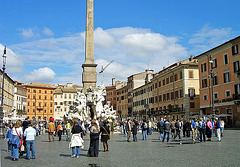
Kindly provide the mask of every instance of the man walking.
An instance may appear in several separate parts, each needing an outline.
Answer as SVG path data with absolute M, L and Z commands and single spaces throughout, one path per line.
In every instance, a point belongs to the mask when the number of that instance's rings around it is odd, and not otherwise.
M 220 123 L 217 117 L 216 120 L 216 127 L 217 137 L 217 141 L 220 142 L 221 140 L 221 134 L 220 127 Z
M 51 118 L 50 121 L 48 125 L 47 124 L 48 132 L 49 142 L 51 142 L 51 138 L 50 138 L 52 135 L 52 139 L 54 142 L 54 135 L 53 134 L 55 130 L 55 126 Z
M 32 159 L 35 159 L 35 146 L 34 142 L 36 134 L 36 130 L 31 126 L 33 126 L 31 122 L 29 125 L 28 123 L 28 127 L 26 130 L 25 128 L 24 135 L 26 137 L 26 141 L 27 155 L 27 159 L 30 160 L 30 148 L 32 152 Z
M 159 120 L 158 126 L 160 135 L 159 138 L 159 140 L 163 140 L 164 130 L 164 126 L 163 128 L 164 124 L 163 118 L 162 117 L 160 122 Z
M 191 123 L 192 133 L 192 138 L 195 143 L 197 136 L 197 132 L 196 119 L 194 119 L 194 121 L 193 119 Z
M 162 141 L 163 143 L 166 137 L 167 134 L 167 143 L 169 141 L 169 137 L 171 128 L 171 124 L 167 119 L 164 124 L 164 134 L 163 141 Z

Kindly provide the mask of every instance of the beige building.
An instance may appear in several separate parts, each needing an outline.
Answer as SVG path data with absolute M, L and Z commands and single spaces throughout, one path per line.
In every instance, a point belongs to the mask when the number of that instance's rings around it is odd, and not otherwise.
M 137 120 L 141 120 L 145 118 L 148 119 L 151 117 L 151 112 L 153 109 L 153 97 L 152 92 L 153 88 L 152 86 L 152 82 L 149 82 L 145 84 L 144 85 L 133 90 L 133 117 L 137 119 Z
M 13 116 L 14 106 L 13 108 L 14 104 L 14 83 L 15 83 L 7 73 L 5 73 L 4 78 L 4 86 L 3 107 L 4 117 L 11 117 Z M 2 86 L 3 78 L 1 77 L 1 94 L 2 92 Z M 0 72 L 2 77 L 2 75 L 3 73 L 1 69 Z M 1 100 L 0 102 L 1 104 Z M 2 98 L 2 95 L 1 96 Z
M 160 119 L 160 117 L 166 117 L 171 120 L 182 119 L 180 118 L 187 119 L 190 117 L 195 115 L 199 115 L 200 108 L 199 105 L 199 83 L 198 64 L 197 60 L 191 57 L 192 58 L 181 61 L 170 66 L 162 70 L 155 74 L 152 80 L 153 94 L 153 108 L 150 115 Z
M 123 87 L 116 90 L 117 97 L 116 106 L 117 114 L 118 118 L 122 120 L 123 119 L 127 119 L 128 115 L 128 97 L 127 99 L 128 95 L 127 97 L 128 92 L 127 89 L 127 85 Z
M 128 94 L 127 92 L 128 104 L 128 117 L 133 117 L 133 90 L 146 84 L 148 79 L 149 80 L 150 80 L 152 75 L 153 75 L 154 71 L 155 70 L 144 70 L 146 71 L 141 73 L 135 74 L 134 74 L 128 77 L 127 86 L 127 90 Z
M 13 113 L 13 117 L 25 118 L 27 113 L 27 89 L 23 87 L 22 88 L 22 83 L 18 82 L 15 83 L 14 92 L 14 109 L 15 109 Z
M 55 91 L 54 96 L 54 118 L 57 119 L 62 119 L 64 114 L 64 113 L 69 111 L 69 107 L 71 104 L 72 106 L 77 94 L 77 89 L 82 89 L 82 87 L 76 85 L 72 85 L 72 83 L 66 83 L 68 84 L 61 86 L 63 85 L 59 86 L 58 87 Z

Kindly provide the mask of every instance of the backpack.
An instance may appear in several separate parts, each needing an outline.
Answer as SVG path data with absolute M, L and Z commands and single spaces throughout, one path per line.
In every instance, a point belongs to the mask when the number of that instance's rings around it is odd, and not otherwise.
M 179 128 L 179 124 L 177 123 L 175 123 L 175 127 L 178 128 Z
M 143 128 L 146 129 L 147 129 L 147 123 L 144 122 L 143 124 Z

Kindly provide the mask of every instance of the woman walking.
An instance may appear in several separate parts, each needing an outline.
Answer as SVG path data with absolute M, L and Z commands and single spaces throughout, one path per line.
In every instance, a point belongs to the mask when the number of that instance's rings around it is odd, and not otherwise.
M 15 125 L 12 129 L 12 136 L 11 140 L 12 148 L 12 160 L 14 161 L 18 161 L 19 155 L 19 147 L 23 144 L 20 142 L 20 138 L 21 140 L 23 136 L 23 131 L 21 126 L 22 124 L 23 123 L 19 120 L 18 119 Z
M 91 123 L 90 132 L 90 145 L 88 153 L 90 157 L 98 157 L 99 149 L 99 135 L 100 129 L 98 125 L 94 119 Z
M 79 158 L 79 153 L 80 147 L 83 147 L 83 143 L 84 143 L 83 139 L 81 137 L 82 127 L 78 125 L 78 120 L 76 120 L 78 119 L 74 120 L 74 126 L 72 128 L 71 133 L 69 137 L 70 138 L 71 136 L 71 141 L 69 145 L 70 147 L 71 149 L 72 147 L 72 156 L 70 157 L 75 158 L 73 157 Z M 76 154 L 75 152 L 76 149 Z
M 61 137 L 63 130 L 62 124 L 61 121 L 57 127 L 58 134 L 59 138 L 59 141 L 61 141 Z
M 101 136 L 101 142 L 103 142 L 103 144 L 104 152 L 109 151 L 108 142 L 108 141 L 110 138 L 110 130 L 106 123 L 107 122 L 103 122 L 103 125 L 100 130 Z

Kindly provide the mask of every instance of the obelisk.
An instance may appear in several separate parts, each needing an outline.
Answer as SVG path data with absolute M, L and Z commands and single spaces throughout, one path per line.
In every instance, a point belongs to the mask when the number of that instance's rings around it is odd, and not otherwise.
M 83 87 L 85 88 L 92 87 L 96 87 L 97 78 L 97 74 L 96 70 L 97 64 L 94 63 L 94 25 L 93 4 L 93 0 L 87 0 L 86 17 L 86 22 L 85 41 L 85 61 L 83 65 L 82 66 L 83 69 L 82 78 Z

